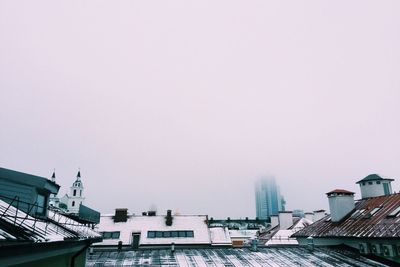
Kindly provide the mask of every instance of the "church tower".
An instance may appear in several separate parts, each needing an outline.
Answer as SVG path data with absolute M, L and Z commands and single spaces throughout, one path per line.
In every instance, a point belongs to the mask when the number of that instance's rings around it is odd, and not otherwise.
M 70 188 L 70 193 L 68 199 L 68 211 L 69 213 L 78 214 L 79 210 L 80 204 L 82 204 L 85 198 L 84 199 L 83 190 L 84 190 L 83 185 L 81 180 L 81 176 L 80 171 L 78 171 L 76 179 Z
M 59 199 L 56 195 L 56 194 L 51 193 L 53 194 L 50 194 L 49 201 L 49 205 L 52 206 L 57 207 L 58 209 L 59 205 Z M 51 180 L 53 183 L 57 183 L 55 181 L 56 177 L 55 170 L 54 169 L 52 176 L 51 175 Z

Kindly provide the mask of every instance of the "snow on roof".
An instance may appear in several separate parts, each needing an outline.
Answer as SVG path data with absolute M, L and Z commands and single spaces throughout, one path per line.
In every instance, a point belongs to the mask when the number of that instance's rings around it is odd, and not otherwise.
M 155 216 L 144 216 L 140 215 L 136 216 L 128 216 L 127 222 L 114 222 L 113 216 L 102 216 L 100 218 L 100 222 L 97 227 L 98 232 L 120 232 L 119 238 L 113 239 L 104 239 L 103 242 L 97 245 L 117 245 L 119 241 L 122 241 L 124 245 L 128 245 L 132 243 L 132 233 L 140 233 L 139 245 L 168 245 L 172 243 L 179 244 L 211 244 L 211 238 L 207 223 L 207 215 L 174 215 L 171 227 L 166 225 L 166 216 L 159 215 Z M 148 237 L 148 231 L 193 231 L 193 237 L 160 237 L 156 238 Z
M 211 238 L 212 245 L 231 245 L 232 243 L 228 228 L 226 227 L 213 227 L 208 230 L 210 230 Z
M 229 230 L 229 233 L 231 237 L 231 239 L 249 239 L 256 238 L 259 231 L 257 230 Z
M 0 223 L 4 224 L 13 229 L 13 234 L 9 234 L 2 230 L 0 234 L 3 238 L 1 239 L 8 239 L 38 242 L 42 242 L 63 241 L 65 238 L 70 239 L 76 239 L 99 238 L 99 234 L 93 231 L 88 227 L 75 221 L 71 220 L 67 222 L 63 221 L 62 215 L 49 211 L 50 217 L 47 219 L 41 219 L 35 218 L 7 203 L 0 199 Z
M 290 238 L 291 235 L 295 233 L 295 230 L 291 229 L 287 230 L 278 230 L 271 238 L 271 239 L 266 242 L 267 247 L 268 246 L 275 245 L 298 245 L 296 238 Z
M 387 266 L 366 258 L 352 251 L 341 248 L 323 248 L 317 247 L 311 252 L 303 247 L 269 247 L 265 248 L 259 248 L 256 253 L 248 249 L 221 248 L 201 249 L 177 249 L 174 254 L 168 249 L 155 249 L 132 251 L 110 252 L 100 251 L 88 256 L 86 266 L 175 266 L 180 267 L 187 266 L 229 266 L 234 267 L 252 266 L 256 267 L 267 266 L 323 266 L 327 267 L 340 266 Z
M 292 228 L 295 232 L 300 230 L 307 226 L 311 225 L 313 222 L 310 220 L 305 218 L 301 218 L 301 219 L 294 223 L 290 228 L 291 230 Z
M 400 194 L 391 194 L 393 195 L 374 197 L 360 200 L 356 202 L 355 209 L 348 214 L 339 222 L 335 223 L 328 219 L 328 216 L 295 233 L 294 236 L 299 237 L 306 237 L 310 236 L 317 237 L 340 237 L 373 238 L 399 238 L 400 234 Z

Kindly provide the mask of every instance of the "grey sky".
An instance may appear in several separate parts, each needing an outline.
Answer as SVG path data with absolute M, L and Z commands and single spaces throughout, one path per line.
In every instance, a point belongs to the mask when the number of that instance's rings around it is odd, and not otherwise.
M 69 188 L 80 166 L 89 206 L 110 213 L 115 207 L 128 207 L 130 211 L 139 212 L 155 204 L 161 212 L 169 208 L 185 213 L 202 213 L 217 217 L 255 216 L 253 182 L 259 173 L 275 174 L 289 209 L 301 208 L 308 210 L 327 208 L 326 192 L 337 187 L 359 191 L 354 182 L 373 172 L 399 180 L 394 183 L 394 190 L 399 191 L 400 171 L 400 1 L 109 1 L 91 1 L 0 1 L 0 166 L 48 177 L 55 167 L 62 194 Z

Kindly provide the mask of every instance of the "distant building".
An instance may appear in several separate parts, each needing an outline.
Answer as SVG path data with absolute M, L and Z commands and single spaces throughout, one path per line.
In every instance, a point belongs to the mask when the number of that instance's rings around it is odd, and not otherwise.
M 95 224 L 99 223 L 100 219 L 100 213 L 84 205 L 83 203 L 85 199 L 84 193 L 84 189 L 83 184 L 81 178 L 81 173 L 82 172 L 78 171 L 76 178 L 69 190 L 69 194 L 65 194 L 63 197 L 59 198 L 56 194 L 52 193 L 50 197 L 49 205 L 54 209 L 58 210 L 62 213 L 70 217 L 83 223 L 91 224 Z M 56 176 L 54 171 L 51 177 L 51 181 L 55 183 Z
M 327 193 L 330 210 L 330 214 L 294 234 L 300 244 L 305 245 L 320 246 L 341 245 L 343 244 L 359 250 L 361 254 L 369 254 L 400 263 L 400 194 L 392 194 L 390 182 L 394 179 L 383 178 L 376 174 L 372 174 L 357 182 L 360 187 L 362 199 L 354 201 L 354 192 L 342 189 L 336 189 Z
M 260 219 L 266 219 L 273 215 L 278 215 L 279 211 L 285 211 L 285 202 L 283 197 L 280 193 L 279 188 L 275 180 L 275 178 L 271 177 L 262 177 L 256 181 L 255 186 L 256 213 L 256 216 Z
M 92 243 L 101 241 L 101 236 L 83 223 L 67 217 L 48 206 L 50 195 L 58 194 L 59 186 L 55 182 L 42 177 L 6 169 L 0 167 L 0 266 L 58 266 L 62 267 L 72 266 L 81 267 L 85 266 L 86 254 L 88 248 Z

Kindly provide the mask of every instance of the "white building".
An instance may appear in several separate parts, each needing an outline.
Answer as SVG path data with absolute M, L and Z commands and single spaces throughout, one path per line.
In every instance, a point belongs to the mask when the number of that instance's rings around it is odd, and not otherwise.
M 227 229 L 219 227 L 211 228 L 208 227 L 208 217 L 205 215 L 172 215 L 171 211 L 167 211 L 167 215 L 157 215 L 154 213 L 144 213 L 144 215 L 129 215 L 127 209 L 116 209 L 115 215 L 102 215 L 96 230 L 103 234 L 103 241 L 96 246 L 117 246 L 120 241 L 123 246 L 130 246 L 134 248 L 171 246 L 173 244 L 177 246 L 231 246 L 231 240 Z
M 81 175 L 79 170 L 75 180 L 70 188 L 69 194 L 65 194 L 63 197 L 59 198 L 55 195 L 50 195 L 50 206 L 53 206 L 62 210 L 63 212 L 71 214 L 79 214 L 80 205 L 85 201 L 84 193 L 84 189 L 83 184 L 81 180 Z M 54 183 L 56 177 L 55 172 L 53 172 L 51 179 Z

